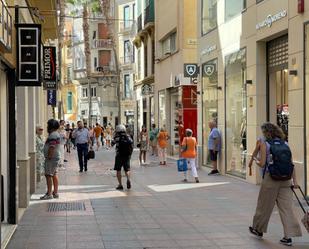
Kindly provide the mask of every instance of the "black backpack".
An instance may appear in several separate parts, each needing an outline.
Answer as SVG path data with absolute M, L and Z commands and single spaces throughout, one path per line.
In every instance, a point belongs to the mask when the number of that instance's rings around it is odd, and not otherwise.
M 126 135 L 120 135 L 119 141 L 118 144 L 118 152 L 121 157 L 128 157 L 132 155 L 133 151 L 133 144 L 130 138 Z
M 273 180 L 282 181 L 290 180 L 291 179 L 293 174 L 294 166 L 292 162 L 292 155 L 291 151 L 289 147 L 284 140 L 276 139 L 272 139 L 274 140 L 267 140 L 267 142 L 270 146 L 270 155 L 272 159 L 267 163 L 267 167 L 270 175 Z M 266 168 L 265 166 L 264 174 L 265 174 Z

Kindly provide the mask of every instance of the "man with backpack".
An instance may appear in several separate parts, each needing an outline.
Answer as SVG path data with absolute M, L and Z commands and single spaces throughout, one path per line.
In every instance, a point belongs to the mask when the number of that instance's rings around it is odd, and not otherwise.
M 127 189 L 131 189 L 130 172 L 130 161 L 133 150 L 133 141 L 130 136 L 126 133 L 126 127 L 123 125 L 117 125 L 115 135 L 112 142 L 112 146 L 116 145 L 116 149 L 115 164 L 114 168 L 117 172 L 118 186 L 115 188 L 118 190 L 123 190 L 121 171 L 121 170 L 123 166 L 127 179 Z

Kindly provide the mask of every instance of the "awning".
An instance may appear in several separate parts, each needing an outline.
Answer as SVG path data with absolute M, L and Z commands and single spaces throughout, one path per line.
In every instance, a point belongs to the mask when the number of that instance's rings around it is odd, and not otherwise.
M 43 18 L 44 21 L 40 21 L 39 19 L 35 17 L 35 21 L 38 23 L 42 24 L 42 40 L 44 41 L 47 39 L 57 39 L 58 28 L 57 19 L 57 0 L 43 0 L 45 1 L 39 0 L 28 0 L 29 5 L 32 7 L 38 8 L 39 12 L 39 13 Z

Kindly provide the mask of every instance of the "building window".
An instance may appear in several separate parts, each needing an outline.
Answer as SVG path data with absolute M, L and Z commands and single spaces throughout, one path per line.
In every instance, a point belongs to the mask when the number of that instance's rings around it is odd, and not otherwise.
M 125 98 L 129 98 L 131 97 L 131 93 L 130 80 L 130 76 L 131 75 L 128 74 L 124 75 L 124 96 Z
M 238 15 L 245 9 L 246 9 L 246 0 L 225 0 L 225 20 L 227 21 Z
M 68 113 L 72 113 L 73 109 L 73 96 L 72 92 L 68 92 L 67 95 L 67 111 Z
M 176 50 L 176 32 L 174 32 L 161 42 L 162 48 L 163 57 L 164 55 L 168 55 L 175 52 Z
M 82 88 L 82 96 L 83 98 L 87 98 L 88 96 L 88 89 L 86 88 Z
M 98 66 L 98 64 L 97 57 L 94 57 L 94 65 L 95 71 Z
M 96 39 L 96 31 L 93 31 L 93 37 L 92 38 L 93 40 Z
M 72 66 L 70 63 L 67 67 L 67 79 L 70 83 L 72 80 Z
M 96 87 L 91 87 L 91 97 L 96 97 L 97 95 Z
M 124 9 L 124 28 L 126 28 L 130 27 L 130 8 L 129 6 L 125 6 Z
M 203 35 L 216 28 L 217 26 L 217 0 L 203 0 L 202 3 L 202 35 Z
M 125 40 L 124 43 L 124 62 L 125 64 L 130 63 L 131 63 L 131 45 L 129 40 Z
M 132 6 L 132 14 L 133 18 L 131 19 L 135 20 L 135 9 L 136 7 L 135 2 Z
M 247 95 L 245 79 L 246 79 L 246 49 L 242 49 L 225 57 L 226 72 L 225 74 L 226 88 L 226 128 L 225 132 L 226 136 L 226 161 L 227 173 L 242 177 L 246 176 L 247 141 Z

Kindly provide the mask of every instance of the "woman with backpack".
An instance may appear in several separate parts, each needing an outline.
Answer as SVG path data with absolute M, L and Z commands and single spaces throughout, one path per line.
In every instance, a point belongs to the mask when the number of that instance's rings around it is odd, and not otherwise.
M 260 140 L 259 148 L 255 150 L 255 155 L 259 149 L 259 159 L 255 158 L 254 159 L 257 165 L 262 168 L 263 179 L 261 185 L 255 214 L 253 220 L 253 225 L 249 227 L 249 232 L 259 238 L 263 238 L 263 233 L 267 232 L 267 228 L 271 214 L 276 203 L 278 207 L 279 212 L 283 226 L 284 236 L 280 241 L 281 244 L 292 246 L 292 237 L 297 237 L 301 236 L 301 229 L 293 211 L 293 193 L 291 190 L 291 186 L 298 187 L 294 168 L 292 162 L 292 158 L 290 150 L 285 140 L 285 136 L 281 128 L 274 124 L 270 123 L 264 123 L 261 128 L 263 133 L 264 139 Z

